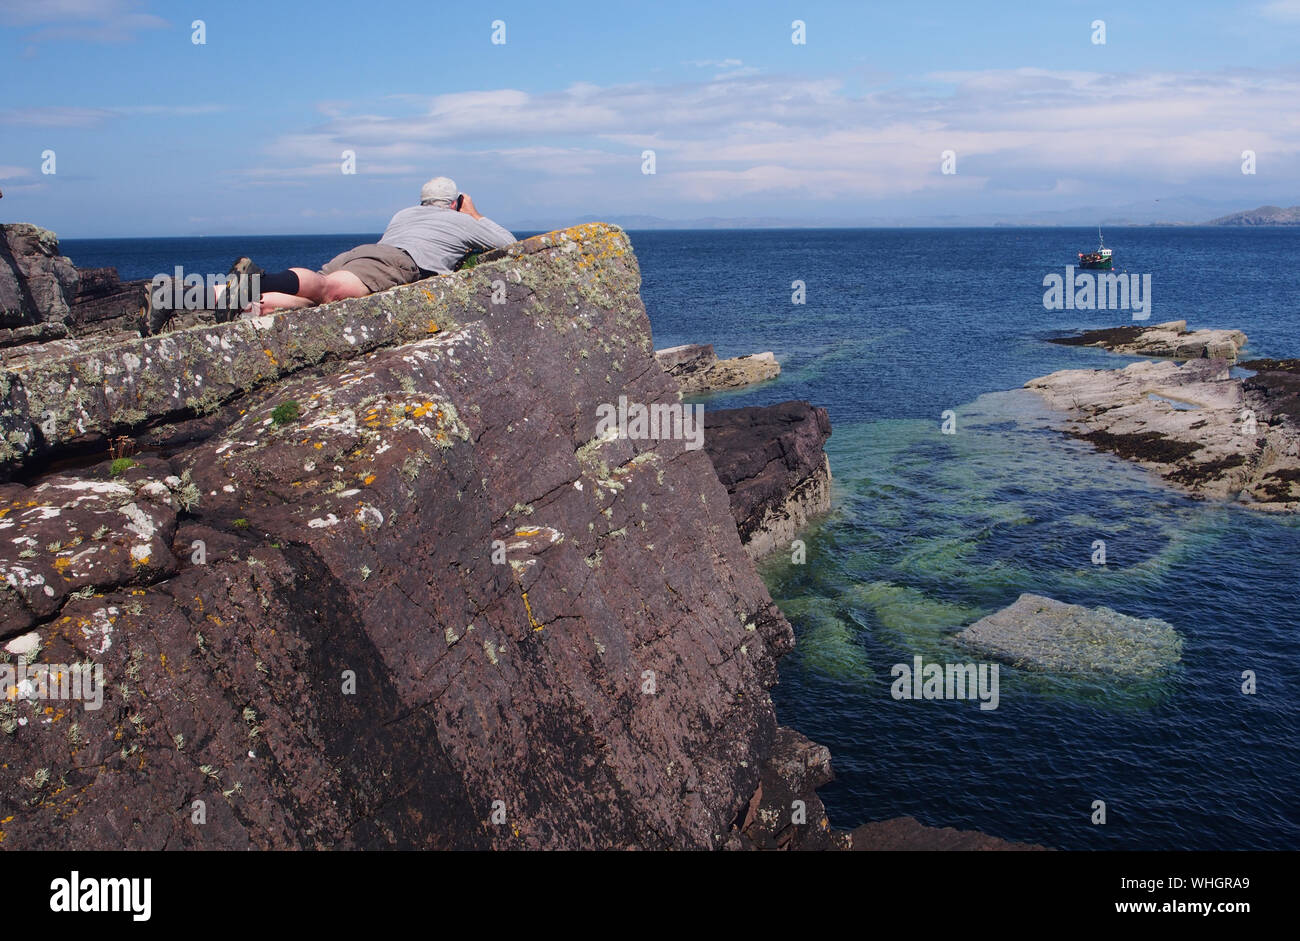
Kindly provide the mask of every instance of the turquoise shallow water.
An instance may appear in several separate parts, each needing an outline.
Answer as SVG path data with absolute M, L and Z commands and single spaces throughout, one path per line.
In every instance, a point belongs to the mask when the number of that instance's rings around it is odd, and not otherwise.
M 1041 279 L 1095 244 L 1095 233 L 1083 229 L 686 231 L 632 233 L 657 346 L 713 341 L 722 356 L 772 349 L 784 365 L 776 382 L 710 400 L 716 408 L 803 398 L 827 407 L 835 430 L 827 447 L 835 479 L 833 513 L 806 534 L 806 564 L 775 558 L 762 567 L 771 591 L 796 628 L 798 648 L 784 663 L 774 696 L 780 720 L 831 748 L 837 780 L 822 791 L 834 823 L 846 827 L 899 815 L 1064 848 L 1200 849 L 1300 847 L 1300 683 L 1300 619 L 1295 600 L 1300 564 L 1300 522 L 1184 498 L 1134 467 L 1054 432 L 1038 398 L 1019 389 L 1026 380 L 1064 367 L 1114 367 L 1130 360 L 1044 342 L 1059 331 L 1131 323 L 1125 313 L 1043 310 Z M 974 701 L 894 701 L 889 667 L 914 657 L 969 661 L 949 640 L 955 630 L 1012 602 L 1024 590 L 1170 622 L 1184 639 L 1182 661 L 1165 675 L 1140 681 L 1088 680 L 1002 667 L 999 707 L 982 712 Z M 1253 356 L 1300 355 L 1295 264 L 1300 229 L 1147 228 L 1106 231 L 1120 269 L 1153 275 L 1153 323 L 1171 319 L 1247 331 Z M 367 236 L 301 238 L 65 241 L 63 249 L 81 265 L 116 264 L 124 277 L 145 277 L 177 265 L 220 272 L 244 250 L 265 265 L 318 264 Z M 940 435 L 940 415 L 956 411 L 957 434 Z M 1258 693 L 1241 694 L 1242 670 L 1258 674 Z M 1106 826 L 1089 823 L 1094 800 L 1107 803 Z M 806 282 L 807 304 L 790 303 L 795 278 Z M 1106 541 L 1107 566 L 1091 564 L 1096 539 Z
M 714 340 L 722 356 L 771 349 L 783 363 L 783 377 L 765 387 L 713 398 L 711 405 L 746 405 L 803 397 L 828 408 L 835 431 L 827 448 L 835 478 L 833 514 L 807 534 L 807 563 L 775 558 L 763 567 L 770 589 L 797 629 L 799 647 L 784 665 L 775 698 L 780 719 L 830 747 L 838 780 L 822 791 L 833 821 L 845 827 L 908 813 L 929 824 L 956 826 L 1062 848 L 1294 848 L 1300 844 L 1300 711 L 1296 706 L 1300 627 L 1294 598 L 1300 567 L 1300 523 L 1184 498 L 1137 468 L 1058 434 L 1038 397 L 1019 388 L 1026 380 L 1064 367 L 1116 367 L 1132 360 L 1044 342 L 1060 331 L 1131 323 L 1128 313 L 1043 310 L 1041 280 L 1090 244 L 1084 230 L 907 230 L 797 233 L 634 233 L 657 345 Z M 1001 666 L 999 707 L 987 712 L 971 701 L 895 701 L 889 693 L 895 663 L 974 660 L 950 641 L 955 630 L 1012 602 L 1023 591 L 1171 622 L 1184 640 L 1182 661 L 1165 675 L 1136 682 L 1060 676 Z M 1300 355 L 1292 258 L 1300 243 L 1300 230 L 1121 229 L 1107 234 L 1123 269 L 1153 274 L 1153 322 L 1186 318 L 1195 326 L 1239 327 L 1250 334 L 1252 355 Z M 808 305 L 790 304 L 790 281 L 807 284 Z M 1248 697 L 1240 690 L 1243 670 L 1256 671 L 1259 691 Z M 956 411 L 957 434 L 940 435 L 941 412 Z M 1104 827 L 1089 820 L 1095 799 L 1108 805 Z M 1107 565 L 1091 563 L 1096 539 L 1106 542 Z

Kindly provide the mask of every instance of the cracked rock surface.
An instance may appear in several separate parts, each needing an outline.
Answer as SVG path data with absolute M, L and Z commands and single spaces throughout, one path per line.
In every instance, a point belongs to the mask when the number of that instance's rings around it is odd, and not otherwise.
M 677 403 L 679 390 L 654 360 L 635 258 L 621 230 L 593 224 L 535 238 L 488 256 L 472 270 L 293 314 L 25 353 L 4 372 L 0 402 L 7 484 L 0 488 L 0 622 L 6 665 L 93 663 L 103 669 L 102 709 L 14 687 L 0 706 L 0 844 L 5 848 L 715 848 L 734 843 L 764 779 L 810 789 L 829 776 L 816 746 L 785 732 L 782 764 L 771 765 L 778 731 L 768 691 L 794 638 L 742 546 L 727 493 L 705 453 L 676 441 L 596 437 L 597 407 L 622 395 L 644 403 Z M 126 433 L 143 445 L 130 467 L 102 459 L 105 444 Z M 796 836 L 781 825 L 752 843 L 790 845 Z M 83 455 L 56 470 L 41 461 Z M 820 802 L 808 819 L 824 832 Z

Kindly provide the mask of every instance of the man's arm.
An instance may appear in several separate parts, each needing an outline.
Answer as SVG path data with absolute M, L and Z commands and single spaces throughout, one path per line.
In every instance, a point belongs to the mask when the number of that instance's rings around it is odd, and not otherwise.
M 482 232 L 482 241 L 481 250 L 500 248 L 512 244 L 518 239 L 508 230 L 480 214 L 477 210 L 469 194 L 462 194 L 462 198 L 459 211 L 471 216 L 479 223 L 479 227 Z

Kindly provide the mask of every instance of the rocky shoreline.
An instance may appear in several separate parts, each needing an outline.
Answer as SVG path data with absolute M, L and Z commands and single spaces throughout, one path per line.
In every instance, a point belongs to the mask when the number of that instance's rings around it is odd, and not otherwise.
M 723 848 L 850 849 L 856 837 L 830 825 L 815 789 L 831 779 L 829 752 L 776 722 L 768 691 L 794 636 L 750 559 L 788 541 L 828 501 L 827 413 L 806 403 L 716 412 L 706 418 L 706 453 L 675 440 L 595 436 L 595 406 L 615 393 L 671 408 L 681 389 L 653 356 L 635 259 L 621 230 L 591 224 L 534 238 L 484 257 L 472 270 L 293 314 L 217 323 L 194 316 L 159 337 L 136 336 L 136 284 L 70 266 L 50 235 L 21 241 L 36 253 L 9 266 L 25 293 L 8 295 L 0 391 L 0 633 L 6 670 L 51 669 L 19 680 L 0 710 L 7 760 L 0 772 L 0 837 L 6 848 Z M 98 708 L 44 697 L 78 663 L 102 670 Z M 904 843 L 942 847 L 945 833 L 915 824 Z M 492 304 L 494 278 L 508 284 L 506 304 Z M 24 279 L 32 271 L 45 293 L 38 302 Z
M 1300 361 L 1250 360 L 1234 371 L 1233 359 L 1198 355 L 1183 362 L 1143 361 L 1115 370 L 1066 369 L 1025 383 L 1054 409 L 1064 413 L 1066 433 L 1147 468 L 1185 492 L 1204 498 L 1234 501 L 1253 509 L 1291 512 L 1300 506 Z M 1196 350 L 1231 347 L 1234 358 L 1246 338 L 1238 331 L 1198 331 L 1184 335 Z M 1097 344 L 1121 352 L 1168 348 L 1170 332 L 1161 326 L 1147 343 L 1128 334 L 1097 340 Z
M 1077 335 L 1052 338 L 1049 342 L 1062 345 L 1099 347 L 1120 354 L 1178 359 L 1217 358 L 1236 360 L 1239 352 L 1246 345 L 1248 338 L 1242 331 L 1232 330 L 1204 329 L 1188 331 L 1185 319 L 1148 326 L 1129 326 L 1085 331 Z

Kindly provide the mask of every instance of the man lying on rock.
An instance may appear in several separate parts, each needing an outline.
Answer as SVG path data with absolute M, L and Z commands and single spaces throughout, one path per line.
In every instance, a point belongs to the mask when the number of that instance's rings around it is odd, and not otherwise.
M 235 261 L 223 290 L 218 287 L 215 305 L 219 313 L 234 314 L 223 298 L 249 297 L 248 292 L 239 293 L 241 279 L 258 274 L 261 297 L 243 309 L 245 313 L 264 314 L 283 309 L 304 307 L 349 298 L 360 297 L 438 274 L 451 273 L 469 253 L 503 247 L 517 241 L 512 233 L 479 213 L 469 195 L 460 192 L 453 180 L 438 176 L 422 185 L 420 205 L 400 210 L 392 218 L 378 243 L 362 245 L 336 256 L 317 271 L 297 267 L 269 274 L 244 256 Z M 155 334 L 177 313 L 173 306 L 156 304 L 157 292 L 152 292 L 147 307 L 147 332 Z

